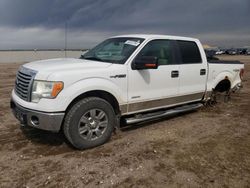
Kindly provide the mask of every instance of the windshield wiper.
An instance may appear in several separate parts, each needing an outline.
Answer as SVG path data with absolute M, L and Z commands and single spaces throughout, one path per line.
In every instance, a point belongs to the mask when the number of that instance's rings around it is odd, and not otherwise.
M 103 60 L 97 57 L 91 56 L 88 57 L 82 56 L 81 59 L 94 60 L 99 61 L 103 61 Z

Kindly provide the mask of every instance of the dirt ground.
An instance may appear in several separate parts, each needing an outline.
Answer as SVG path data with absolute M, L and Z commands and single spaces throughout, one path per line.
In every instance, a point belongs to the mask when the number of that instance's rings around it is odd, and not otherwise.
M 20 64 L 0 64 L 0 187 L 100 187 L 228 187 L 250 187 L 250 56 L 220 56 L 224 59 L 236 59 L 245 63 L 244 88 L 238 93 L 233 94 L 230 101 L 226 103 L 221 101 L 213 107 L 205 107 L 195 112 L 162 120 L 126 128 L 114 135 L 110 141 L 104 145 L 93 149 L 82 151 L 75 150 L 66 143 L 65 139 L 61 133 L 52 133 L 29 128 L 20 128 L 20 125 L 13 116 L 9 107 L 10 94 L 13 86 L 16 70 Z

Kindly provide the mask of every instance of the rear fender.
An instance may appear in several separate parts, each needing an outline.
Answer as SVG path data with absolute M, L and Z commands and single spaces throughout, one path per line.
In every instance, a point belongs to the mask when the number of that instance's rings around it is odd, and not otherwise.
M 231 89 L 232 87 L 233 75 L 232 73 L 228 71 L 223 71 L 225 72 L 222 72 L 219 74 L 215 76 L 213 75 L 212 81 L 209 83 L 208 84 L 208 91 L 212 91 L 221 81 L 225 80 L 225 79 L 229 81 L 231 85 Z

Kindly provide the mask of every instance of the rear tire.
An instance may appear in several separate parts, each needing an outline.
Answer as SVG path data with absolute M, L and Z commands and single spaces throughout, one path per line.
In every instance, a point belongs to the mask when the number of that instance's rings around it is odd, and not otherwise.
M 95 147 L 103 144 L 109 140 L 115 127 L 117 122 L 116 117 L 114 110 L 110 104 L 106 101 L 100 98 L 94 97 L 89 97 L 79 101 L 71 107 L 65 117 L 63 128 L 64 133 L 66 137 L 73 146 L 78 149 L 85 149 Z

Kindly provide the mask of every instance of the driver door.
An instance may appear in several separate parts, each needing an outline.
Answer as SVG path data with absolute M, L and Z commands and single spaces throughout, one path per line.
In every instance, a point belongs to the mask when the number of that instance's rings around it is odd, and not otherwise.
M 174 50 L 174 44 L 171 40 L 167 40 L 163 39 L 159 40 L 150 40 L 137 55 L 135 58 L 148 57 L 157 57 L 159 65 L 157 69 L 132 70 L 131 66 L 128 66 L 128 102 L 129 104 L 128 109 L 128 113 L 137 112 L 148 110 L 151 110 L 171 105 L 173 102 L 174 97 L 178 96 L 179 88 L 179 67 L 176 56 Z M 133 61 L 129 64 L 132 65 Z

